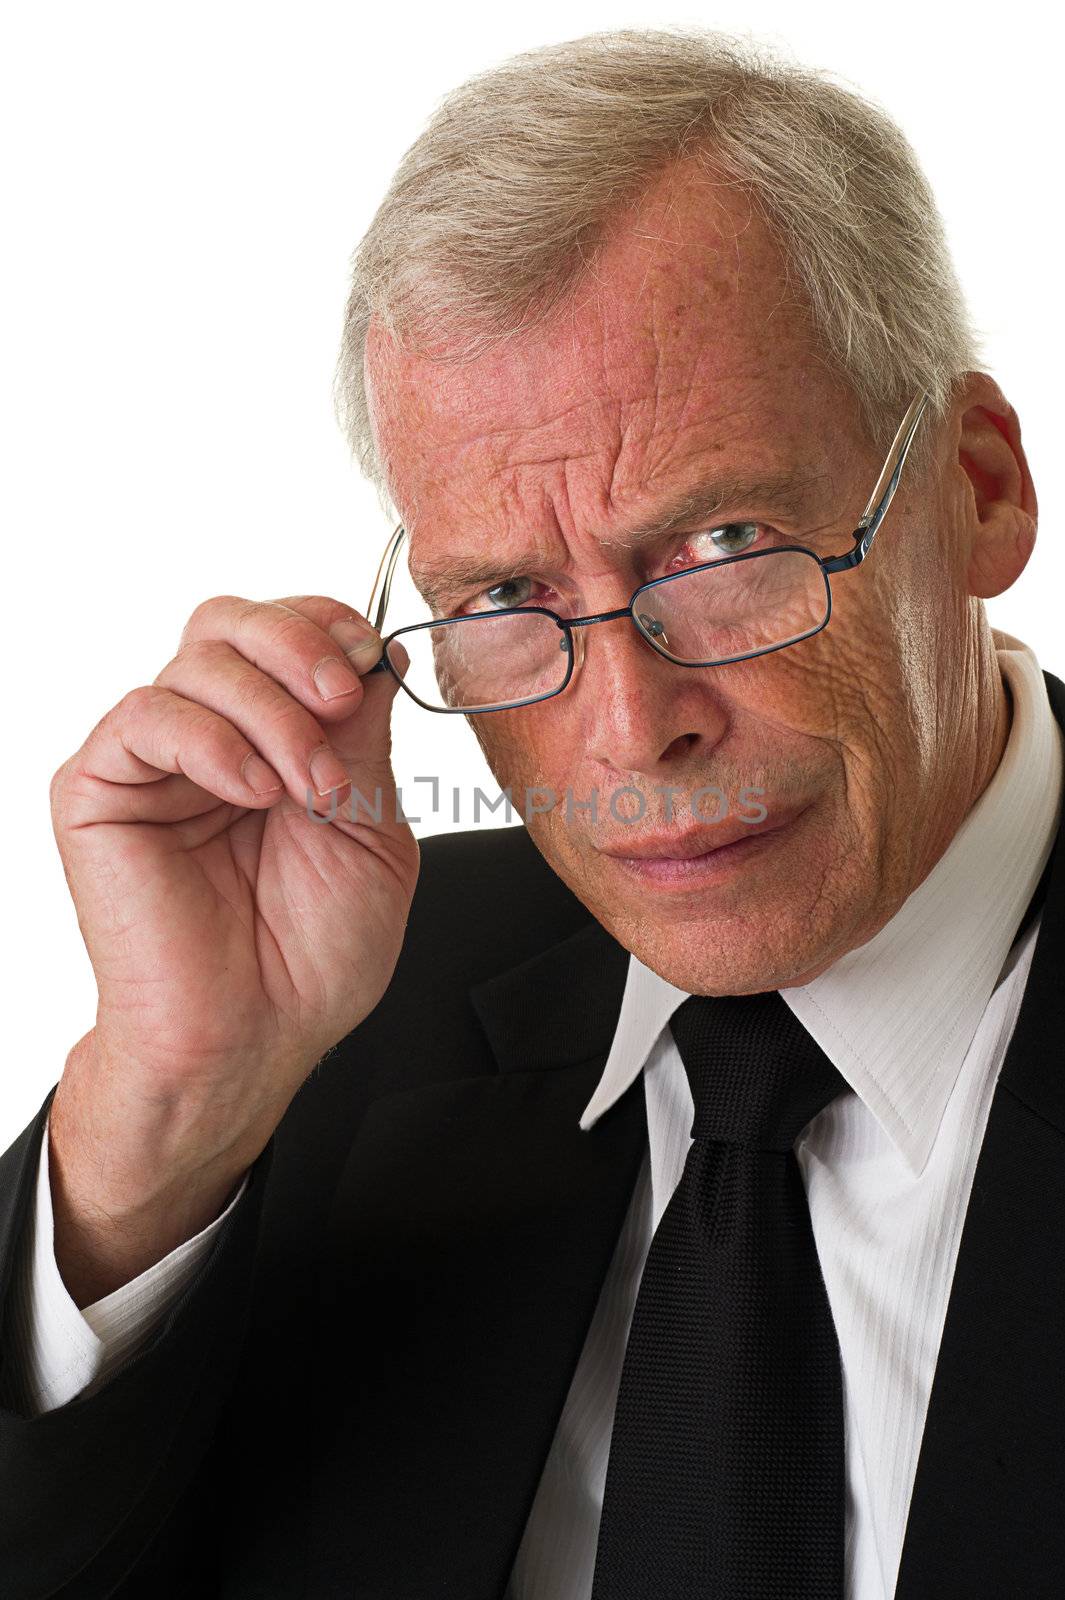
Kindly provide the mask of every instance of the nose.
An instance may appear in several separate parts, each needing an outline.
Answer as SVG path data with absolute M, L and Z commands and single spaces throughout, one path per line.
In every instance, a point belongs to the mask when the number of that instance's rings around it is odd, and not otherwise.
M 690 668 L 671 662 L 657 652 L 640 633 L 630 618 L 620 617 L 581 628 L 584 658 L 574 688 L 585 755 L 617 772 L 662 775 L 672 764 L 690 757 L 699 745 L 710 751 L 724 736 L 728 722 L 725 706 L 712 681 L 713 668 Z

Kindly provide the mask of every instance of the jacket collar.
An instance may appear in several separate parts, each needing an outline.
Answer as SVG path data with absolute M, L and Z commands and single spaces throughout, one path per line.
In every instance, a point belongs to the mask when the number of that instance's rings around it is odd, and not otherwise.
M 493 1049 L 501 1073 L 550 1070 L 607 1055 L 617 1029 L 619 1009 L 628 967 L 628 952 L 595 920 L 576 933 L 501 974 L 471 988 L 470 999 Z

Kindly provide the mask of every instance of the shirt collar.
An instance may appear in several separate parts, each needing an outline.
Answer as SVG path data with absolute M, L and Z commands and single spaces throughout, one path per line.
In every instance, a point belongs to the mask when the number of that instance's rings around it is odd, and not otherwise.
M 781 990 L 782 997 L 869 1109 L 917 1176 L 928 1162 L 949 1096 L 1054 843 L 1062 797 L 1063 739 L 1050 706 L 1042 673 L 1032 649 L 1008 634 L 992 630 L 999 666 L 1012 695 L 1012 722 L 1006 746 L 995 773 L 935 867 L 871 941 L 848 952 L 809 985 Z M 617 1027 L 604 1071 L 579 1123 L 587 1130 L 625 1091 L 642 1069 L 671 1016 L 687 995 L 631 955 Z

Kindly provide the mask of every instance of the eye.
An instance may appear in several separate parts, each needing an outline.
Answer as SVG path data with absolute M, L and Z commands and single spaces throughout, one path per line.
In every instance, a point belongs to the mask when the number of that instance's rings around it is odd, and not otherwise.
M 752 545 L 758 535 L 760 524 L 752 522 L 732 522 L 693 536 L 688 542 L 695 549 L 699 549 L 699 541 L 711 541 L 709 548 L 704 542 L 702 547 L 705 553 L 701 559 L 712 560 L 714 549 L 730 556 L 741 553 Z
M 518 576 L 498 583 L 483 591 L 476 597 L 471 609 L 502 609 L 514 606 L 521 606 L 527 603 L 532 580 L 528 577 Z M 489 602 L 483 606 L 479 604 L 482 596 Z

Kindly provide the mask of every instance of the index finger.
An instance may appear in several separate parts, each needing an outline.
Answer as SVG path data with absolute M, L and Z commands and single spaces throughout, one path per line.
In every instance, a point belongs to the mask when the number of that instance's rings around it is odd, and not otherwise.
M 269 603 L 300 614 L 318 626 L 340 645 L 359 673 L 365 673 L 381 655 L 381 637 L 362 613 L 332 597 L 320 595 L 293 595 Z

